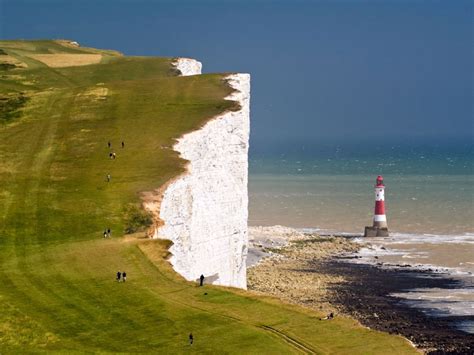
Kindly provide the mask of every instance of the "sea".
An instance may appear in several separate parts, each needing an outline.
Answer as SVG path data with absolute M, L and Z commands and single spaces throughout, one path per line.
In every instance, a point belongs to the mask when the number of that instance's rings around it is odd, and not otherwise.
M 474 245 L 474 151 L 472 142 L 450 142 L 441 144 L 436 143 L 414 144 L 380 144 L 314 145 L 285 151 L 251 154 L 249 170 L 249 225 L 254 226 L 268 226 L 281 225 L 323 234 L 343 234 L 359 236 L 354 239 L 364 245 L 355 261 L 369 264 L 400 265 L 426 270 L 459 279 L 462 286 L 456 289 L 412 289 L 392 295 L 408 305 L 417 308 L 434 317 L 461 316 L 466 318 L 457 324 L 458 329 L 474 334 Z M 374 184 L 377 175 L 383 175 L 385 183 L 385 204 L 390 238 L 362 238 L 364 227 L 371 225 L 374 208 Z

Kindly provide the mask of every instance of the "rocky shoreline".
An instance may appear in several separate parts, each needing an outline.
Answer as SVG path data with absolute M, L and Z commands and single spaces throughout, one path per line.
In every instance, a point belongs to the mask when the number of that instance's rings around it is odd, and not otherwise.
M 420 349 L 431 354 L 474 354 L 474 336 L 456 329 L 452 326 L 460 317 L 435 318 L 405 304 L 390 294 L 416 288 L 455 288 L 459 286 L 459 281 L 426 271 L 415 271 L 404 268 L 382 268 L 372 265 L 351 263 L 346 256 L 360 249 L 362 245 L 345 236 L 320 236 L 316 234 L 303 233 L 290 229 L 278 230 L 279 240 L 270 239 L 275 227 L 259 227 L 260 229 L 251 229 L 251 249 L 258 250 L 266 257 L 248 270 L 248 288 L 254 291 L 270 294 L 288 302 L 301 305 L 326 314 L 332 312 L 351 316 L 370 328 L 394 334 L 400 334 L 410 340 Z
M 356 251 L 361 247 L 357 244 L 352 242 L 348 239 L 328 236 L 324 237 L 315 235 L 300 233 L 291 229 L 279 229 L 277 238 L 271 239 L 272 229 L 263 227 L 256 233 L 250 233 L 258 237 L 251 240 L 250 254 L 255 265 L 255 258 L 261 258 L 255 266 L 248 268 L 247 275 L 248 289 L 275 296 L 290 303 L 302 305 L 325 313 L 336 312 L 336 307 L 331 304 L 328 292 L 331 286 L 344 282 L 344 277 L 326 274 L 310 269 L 310 261 L 323 261 L 332 256 Z
M 370 328 L 395 334 L 400 334 L 410 340 L 419 348 L 430 354 L 474 354 L 474 336 L 456 329 L 455 322 L 467 317 L 432 317 L 418 309 L 407 306 L 397 298 L 389 295 L 393 293 L 415 288 L 455 288 L 459 286 L 458 281 L 428 272 L 394 268 L 385 269 L 365 264 L 355 264 L 339 259 L 329 259 L 312 265 L 321 272 L 334 278 L 343 277 L 346 282 L 342 284 L 331 285 L 328 291 L 332 304 L 341 312 L 351 316 Z

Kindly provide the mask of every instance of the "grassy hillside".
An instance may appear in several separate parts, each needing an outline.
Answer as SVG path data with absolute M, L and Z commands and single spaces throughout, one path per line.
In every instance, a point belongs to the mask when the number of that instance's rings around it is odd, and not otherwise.
M 209 286 L 201 288 L 180 278 L 165 261 L 167 242 L 144 239 L 142 232 L 126 237 L 123 232 L 139 217 L 140 192 L 153 190 L 183 171 L 184 162 L 169 148 L 177 137 L 200 126 L 217 113 L 233 109 L 235 104 L 223 99 L 231 92 L 220 73 L 178 78 L 170 58 L 125 57 L 116 52 L 77 47 L 61 41 L 0 41 L 0 353 L 41 351 L 84 352 L 210 352 L 259 353 L 414 353 L 413 349 L 402 339 L 362 328 L 350 319 L 338 318 L 327 323 L 317 320 L 318 314 L 244 292 Z M 127 283 L 114 282 L 115 272 L 127 270 Z M 103 239 L 102 234 L 105 228 L 112 229 L 112 239 Z M 187 338 L 191 331 L 196 342 L 191 348 Z M 109 152 L 116 152 L 116 159 L 109 159 Z

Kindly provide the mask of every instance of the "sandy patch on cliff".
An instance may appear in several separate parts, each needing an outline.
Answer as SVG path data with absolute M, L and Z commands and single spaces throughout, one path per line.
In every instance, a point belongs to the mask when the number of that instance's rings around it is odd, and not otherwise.
M 95 87 L 77 95 L 77 98 L 81 98 L 88 100 L 104 100 L 108 97 L 109 92 L 108 88 L 101 86 L 99 87 Z
M 77 66 L 81 66 L 100 63 L 103 55 L 97 54 L 42 54 L 30 55 L 30 57 L 43 63 L 50 67 L 58 68 L 63 67 Z
M 311 308 L 324 313 L 335 312 L 336 310 L 330 303 L 328 290 L 334 285 L 344 282 L 344 278 L 331 276 L 317 269 L 317 262 L 339 255 L 357 251 L 361 246 L 344 237 L 320 236 L 316 234 L 304 233 L 295 229 L 278 226 L 271 227 L 249 227 L 249 265 L 254 265 L 247 270 L 248 289 L 275 296 L 285 301 Z M 255 265 L 255 257 L 259 252 L 264 254 Z
M 26 68 L 27 66 L 27 64 L 23 62 L 12 56 L 8 55 L 0 55 L 0 63 L 8 65 L 13 65 L 18 68 Z
M 181 178 L 182 178 L 182 174 L 174 177 L 167 181 L 160 187 L 154 190 L 150 191 L 145 191 L 140 194 L 143 208 L 147 211 L 152 214 L 153 223 L 151 227 L 145 232 L 145 235 L 150 238 L 156 237 L 158 236 L 157 232 L 160 227 L 164 225 L 164 221 L 160 217 L 160 213 L 161 203 L 163 199 L 165 193 L 169 186 L 171 185 Z M 163 146 L 162 149 L 171 149 L 173 148 Z M 185 175 L 187 172 L 187 163 L 185 169 Z

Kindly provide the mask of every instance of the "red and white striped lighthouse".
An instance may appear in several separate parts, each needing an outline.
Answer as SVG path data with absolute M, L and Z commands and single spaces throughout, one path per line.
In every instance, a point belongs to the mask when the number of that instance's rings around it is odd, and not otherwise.
M 383 177 L 379 175 L 376 180 L 375 191 L 375 208 L 372 227 L 365 227 L 365 236 L 371 237 L 380 236 L 388 236 L 388 228 L 386 216 L 385 211 L 385 203 L 384 194 L 385 186 L 383 181 Z
M 387 223 L 385 212 L 385 208 L 384 193 L 385 187 L 383 181 L 383 177 L 379 175 L 377 178 L 375 188 L 375 208 L 373 220 L 373 227 L 380 228 L 388 228 Z

